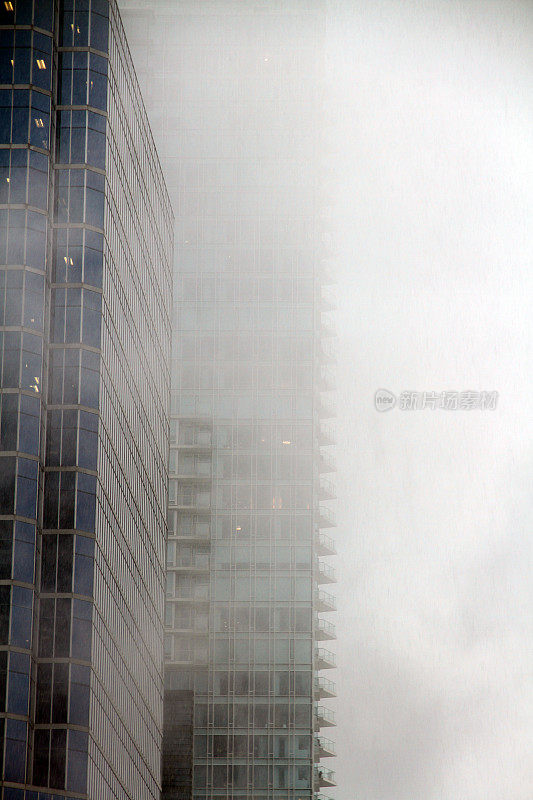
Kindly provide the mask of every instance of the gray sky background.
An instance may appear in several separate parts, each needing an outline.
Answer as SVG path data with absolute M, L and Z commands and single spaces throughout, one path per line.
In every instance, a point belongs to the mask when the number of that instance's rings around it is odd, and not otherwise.
M 332 118 L 330 195 L 339 269 L 339 496 L 339 654 L 338 759 L 324 764 L 337 770 L 339 790 L 323 790 L 341 800 L 529 800 L 533 797 L 531 536 L 531 238 L 531 163 L 533 3 L 484 1 L 398 2 L 337 0 L 330 28 L 329 67 Z M 500 394 L 497 411 L 374 411 L 373 394 L 380 386 L 393 390 L 497 390 Z

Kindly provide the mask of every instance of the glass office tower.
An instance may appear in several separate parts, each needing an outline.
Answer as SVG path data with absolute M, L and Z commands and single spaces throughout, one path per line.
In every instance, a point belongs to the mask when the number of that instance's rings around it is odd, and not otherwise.
M 165 729 L 163 771 L 163 799 L 199 798 L 308 800 L 335 782 L 332 771 L 318 761 L 335 753 L 326 729 L 335 721 L 323 700 L 336 690 L 324 671 L 335 665 L 327 641 L 336 635 L 328 614 L 335 606 L 327 585 L 335 580 L 328 558 L 335 550 L 326 530 L 334 525 L 332 514 L 321 503 L 335 497 L 326 475 L 336 469 L 327 452 L 334 442 L 326 420 L 335 415 L 326 393 L 333 389 L 331 340 L 335 335 L 327 315 L 334 304 L 327 288 L 329 253 L 321 219 L 322 99 L 325 5 L 315 0 L 122 0 L 124 20 L 177 218 L 174 285 L 169 532 L 167 563 Z
M 170 205 L 115 2 L 104 0 L 13 0 L 0 6 L 0 763 L 2 800 L 159 799 L 163 677 L 164 547 L 166 531 L 171 270 L 173 223 Z

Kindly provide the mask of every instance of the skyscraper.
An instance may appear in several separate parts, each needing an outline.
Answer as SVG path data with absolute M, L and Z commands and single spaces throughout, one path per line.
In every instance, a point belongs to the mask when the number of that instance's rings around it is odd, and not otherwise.
M 335 497 L 333 487 L 324 476 L 336 468 L 325 450 L 335 442 L 324 421 L 335 414 L 324 393 L 333 390 L 331 339 L 328 249 L 322 232 L 320 176 L 325 9 L 323 0 L 122 0 L 124 18 L 176 215 L 174 286 L 169 532 L 167 563 L 165 733 L 163 771 L 163 800 L 230 798 L 307 800 L 335 781 L 332 772 L 318 760 L 333 755 L 334 745 L 323 733 L 335 720 L 321 700 L 335 695 L 334 684 L 322 672 L 336 663 L 325 642 L 336 634 L 326 614 L 334 609 L 334 600 L 323 586 L 335 580 L 328 558 L 335 550 L 324 529 L 334 526 L 332 513 L 321 504 Z
M 154 800 L 159 799 L 163 677 L 164 548 L 166 529 L 171 270 L 173 223 L 170 204 L 114 0 L 13 0 L 0 7 L 0 344 L 1 363 L 0 460 L 0 794 L 3 800 L 88 799 Z

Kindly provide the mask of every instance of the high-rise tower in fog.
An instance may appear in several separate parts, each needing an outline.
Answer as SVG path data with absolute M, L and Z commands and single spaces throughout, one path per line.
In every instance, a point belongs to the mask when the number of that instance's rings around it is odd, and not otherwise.
M 125 0 L 122 5 L 136 69 L 144 91 L 176 217 L 174 288 L 169 528 L 167 564 L 165 729 L 162 798 L 236 798 L 308 800 L 335 782 L 325 760 L 335 749 L 327 734 L 334 719 L 326 700 L 336 692 L 327 672 L 336 662 L 326 642 L 336 636 L 328 615 L 335 607 L 328 585 L 335 580 L 329 559 L 335 549 L 326 531 L 334 525 L 332 514 L 323 503 L 335 497 L 327 475 L 336 469 L 328 453 L 333 440 L 327 421 L 335 414 L 326 396 L 333 388 L 332 369 L 328 252 L 322 229 L 320 179 L 325 6 L 320 0 Z
M 165 531 L 166 526 L 172 219 L 170 205 L 114 0 L 13 0 L 0 7 L 0 764 L 2 800 L 74 800 L 159 800 L 163 677 L 162 673 Z

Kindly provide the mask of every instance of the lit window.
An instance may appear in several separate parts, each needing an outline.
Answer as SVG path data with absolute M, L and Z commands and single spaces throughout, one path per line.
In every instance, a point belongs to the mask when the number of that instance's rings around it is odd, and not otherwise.
M 35 121 L 35 123 L 38 128 L 42 128 L 44 127 L 44 123 L 42 119 L 43 118 L 36 118 Z
M 39 69 L 41 70 L 46 68 L 45 60 L 43 59 L 37 59 L 36 62 Z
M 11 11 L 13 11 L 14 10 L 13 3 L 9 1 L 5 0 L 7 1 L 4 3 L 6 10 Z

